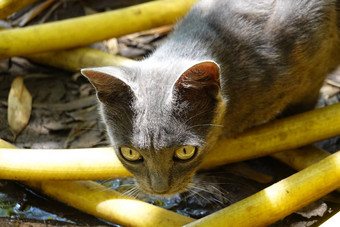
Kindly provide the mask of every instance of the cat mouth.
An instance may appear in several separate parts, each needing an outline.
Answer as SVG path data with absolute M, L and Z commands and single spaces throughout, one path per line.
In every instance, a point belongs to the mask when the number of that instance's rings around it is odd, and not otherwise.
M 179 194 L 185 190 L 174 190 L 173 188 L 169 188 L 168 190 L 161 191 L 157 191 L 153 190 L 150 188 L 146 188 L 139 186 L 138 186 L 140 190 L 147 194 L 157 196 L 164 197 L 168 197 L 175 196 L 173 195 Z
M 186 191 L 190 185 L 191 184 L 189 181 L 188 183 L 183 185 L 183 184 L 177 186 L 177 187 L 173 185 L 170 185 L 168 189 L 161 191 L 154 190 L 148 186 L 146 187 L 144 187 L 137 183 L 137 185 L 139 189 L 147 194 L 156 196 L 165 197 L 171 197 L 175 195 L 180 194 Z
M 176 191 L 172 191 L 162 192 L 158 193 L 160 192 L 150 191 L 149 192 L 144 190 L 143 191 L 150 195 L 155 196 L 161 197 L 164 198 L 169 198 L 175 196 L 184 192 L 186 190 Z

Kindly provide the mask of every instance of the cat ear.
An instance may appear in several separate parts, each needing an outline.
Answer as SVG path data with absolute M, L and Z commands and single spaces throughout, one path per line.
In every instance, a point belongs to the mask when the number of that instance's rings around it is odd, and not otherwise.
M 104 103 L 112 103 L 116 99 L 118 100 L 128 95 L 131 91 L 130 86 L 126 83 L 122 77 L 121 78 L 111 75 L 116 73 L 118 76 L 120 72 L 112 72 L 112 67 L 99 67 L 101 68 L 96 68 L 82 69 L 81 72 L 84 76 L 88 78 L 91 83 L 95 88 L 97 92 L 97 95 L 100 101 Z
M 212 97 L 216 97 L 219 91 L 220 87 L 220 69 L 218 65 L 214 62 L 210 61 L 205 61 L 194 65 L 185 71 L 179 78 L 176 82 L 175 85 L 179 92 L 183 93 L 187 96 L 191 97 L 196 96 L 208 95 Z

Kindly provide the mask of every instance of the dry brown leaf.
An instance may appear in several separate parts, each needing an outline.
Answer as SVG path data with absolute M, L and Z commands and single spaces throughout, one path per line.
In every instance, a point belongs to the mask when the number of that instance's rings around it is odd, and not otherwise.
M 56 1 L 54 0 L 50 0 L 43 2 L 36 6 L 26 13 L 23 16 L 16 20 L 15 24 L 17 24 L 21 27 L 25 26 L 26 25 L 38 15 L 52 4 Z
M 14 140 L 18 136 L 20 132 L 24 129 L 28 122 L 31 114 L 32 104 L 32 97 L 31 95 L 25 86 L 23 78 L 19 76 L 14 79 L 11 85 L 11 88 L 9 93 L 8 102 L 8 121 L 11 131 L 14 136 Z

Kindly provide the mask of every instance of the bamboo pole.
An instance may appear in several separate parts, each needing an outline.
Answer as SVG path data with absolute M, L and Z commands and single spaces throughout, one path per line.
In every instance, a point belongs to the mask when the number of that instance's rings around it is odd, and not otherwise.
M 131 59 L 119 56 L 115 56 L 101 51 L 90 48 L 76 48 L 76 49 L 57 51 L 46 52 L 27 56 L 25 57 L 35 62 L 48 65 L 59 68 L 75 72 L 79 72 L 83 68 L 93 67 L 108 66 L 112 66 L 123 65 L 133 61 Z
M 60 149 L 56 150 L 50 149 L 32 149 L 28 150 L 22 149 L 0 149 L 0 179 L 19 180 L 97 180 L 119 178 L 128 177 L 132 177 L 132 174 L 127 171 L 122 165 L 111 148 L 93 148 L 89 149 Z
M 23 149 L 15 149 L 16 147 L 0 139 L 0 179 L 19 180 L 96 180 L 117 178 L 128 177 L 132 176 L 117 159 L 113 149 L 109 148 L 73 149 Z M 297 170 L 301 170 L 329 156 L 329 153 L 315 146 L 311 145 L 304 147 L 272 154 L 272 156 L 293 168 Z
M 26 183 L 29 187 L 40 190 L 45 194 L 85 212 L 123 226 L 137 226 L 141 227 L 160 226 L 164 227 L 173 226 L 181 226 L 195 220 L 193 219 L 164 209 L 147 203 L 126 197 L 115 191 L 107 188 L 94 182 L 88 181 L 46 181 L 36 182 L 32 181 Z
M 308 167 L 314 164 L 323 159 L 329 157 L 330 153 L 322 149 L 317 147 L 314 145 L 310 145 L 308 146 L 302 147 L 297 149 L 289 150 L 272 154 L 271 156 L 279 160 L 289 166 L 299 171 Z
M 299 171 L 308 167 L 329 156 L 330 156 L 330 153 L 314 145 L 308 145 L 310 146 L 306 146 L 299 148 L 291 150 L 288 150 L 272 154 L 271 155 L 271 156 L 280 161 L 284 163 L 294 169 Z M 340 192 L 340 187 L 336 190 Z
M 203 168 L 207 168 L 224 164 L 241 161 L 268 155 L 272 153 L 291 149 L 304 146 L 329 138 L 340 135 L 340 103 L 285 118 L 273 121 L 269 123 L 249 130 L 234 138 L 221 140 L 217 143 L 211 152 L 206 156 L 202 165 Z
M 104 148 L 76 149 L 19 149 L 13 145 L 1 139 L 0 140 L 0 179 L 19 180 L 94 180 L 120 178 L 127 177 L 131 177 L 132 175 L 121 163 L 118 159 L 113 149 L 108 147 Z
M 205 168 L 239 161 L 267 155 L 275 152 L 303 146 L 314 142 L 320 140 L 338 135 L 340 130 L 340 117 L 338 116 L 340 112 L 340 104 L 337 104 L 308 112 L 288 118 L 278 120 L 245 133 L 234 139 L 228 139 L 220 141 L 211 153 L 206 156 L 202 167 Z M 131 175 L 120 163 L 114 152 L 113 148 L 97 149 L 95 155 L 91 155 L 95 152 L 86 149 L 76 150 L 69 149 L 63 153 L 58 153 L 58 150 L 52 151 L 46 155 L 33 155 L 38 153 L 49 152 L 46 150 L 23 150 L 15 152 L 23 152 L 22 157 L 29 158 L 33 156 L 47 159 L 41 160 L 38 159 L 29 161 L 35 165 L 28 164 L 30 163 L 19 159 L 11 155 L 9 151 L 2 150 L 2 160 L 7 160 L 6 172 L 14 174 L 11 176 L 7 175 L 5 179 L 27 179 L 29 172 L 42 180 L 43 175 L 40 176 L 33 167 L 37 166 L 41 163 L 51 162 L 51 165 L 44 165 L 46 174 L 51 174 L 43 179 L 53 176 L 56 180 L 58 172 L 62 175 L 58 179 L 65 177 L 68 179 L 82 179 L 87 174 L 93 175 L 97 170 L 96 179 L 102 179 L 99 172 L 105 177 L 109 175 L 114 176 L 120 175 L 122 177 Z M 77 166 L 83 168 L 84 175 L 75 170 L 72 175 L 70 171 L 67 176 L 63 172 L 66 167 L 74 168 L 71 166 Z M 0 146 L 7 147 L 5 143 L 0 140 Z M 81 163 L 77 160 L 82 157 Z M 84 171 L 87 167 L 92 169 Z M 79 153 L 81 150 L 84 154 Z M 52 156 L 55 160 L 53 163 Z
M 102 218 L 108 221 L 126 226 L 139 226 L 143 227 L 154 226 L 181 226 L 195 220 L 193 219 L 147 203 L 126 197 L 115 191 L 91 181 L 24 181 L 23 183 L 32 188 L 38 190 L 51 197 L 92 215 Z M 17 151 L 16 147 L 0 139 L 0 147 L 8 147 L 8 151 L 16 153 Z M 53 154 L 48 152 L 46 156 L 51 155 L 50 159 L 44 161 L 48 165 L 53 164 Z M 72 175 L 72 169 L 76 169 L 80 166 L 74 166 L 74 167 L 67 165 L 66 170 Z M 40 168 L 41 164 L 40 161 L 36 162 L 34 161 L 35 157 L 39 159 L 39 156 L 35 156 L 26 161 L 33 161 Z M 102 153 L 94 155 L 91 153 L 92 161 L 97 156 L 102 155 Z M 42 175 L 46 174 L 44 169 L 40 169 L 40 173 Z M 76 158 L 82 159 L 82 154 L 78 154 Z M 20 159 L 19 154 L 14 154 L 16 158 Z M 29 178 L 39 179 L 38 175 Z M 77 169 L 80 171 L 88 171 L 83 169 Z M 69 158 L 65 158 L 66 163 Z M 65 165 L 60 167 L 65 169 Z M 38 155 L 45 155 L 41 153 Z M 20 155 L 24 155 L 22 152 Z M 2 158 L 0 155 L 0 161 Z
M 308 146 L 302 147 L 297 149 L 289 150 L 284 151 L 272 154 L 271 156 L 284 163 L 294 169 L 299 171 L 308 167 L 318 162 L 331 155 L 330 153 L 322 149 L 317 147 L 314 145 L 310 145 Z M 340 188 L 338 188 L 337 191 L 340 192 Z
M 37 0 L 19 0 L 21 1 L 15 0 L 0 0 L 0 20 L 1 20 L 14 13 L 20 10 L 33 3 L 39 1 Z
M 187 12 L 196 0 L 164 0 L 149 2 L 117 10 L 81 17 L 54 22 L 14 29 L 0 31 L 0 58 L 5 58 L 13 56 L 22 56 L 36 53 L 82 46 L 113 37 L 117 37 L 136 32 L 174 23 Z
M 316 200 L 336 189 L 340 186 L 340 151 L 311 166 L 253 195 L 230 206 L 187 225 L 187 227 L 192 227 L 197 226 L 201 227 L 228 226 L 266 226 L 285 217 L 291 213 L 300 209 L 311 202 Z
M 127 177 L 131 177 L 132 175 L 121 163 L 117 157 L 113 149 L 109 147 L 105 148 L 75 149 L 19 149 L 13 145 L 1 139 L 0 140 L 0 179 L 17 180 L 21 180 L 25 181 L 30 180 L 91 180 L 110 179 Z

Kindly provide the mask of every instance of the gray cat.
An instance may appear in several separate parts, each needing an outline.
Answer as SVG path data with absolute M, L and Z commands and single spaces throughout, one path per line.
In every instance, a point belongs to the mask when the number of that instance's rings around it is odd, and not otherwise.
M 217 139 L 234 136 L 248 128 L 265 123 L 275 118 L 300 112 L 313 108 L 319 95 L 319 90 L 326 75 L 340 63 L 339 20 L 339 0 L 202 0 L 196 4 L 182 21 L 178 23 L 170 37 L 148 58 L 127 66 L 83 69 L 81 73 L 88 78 L 97 91 L 103 118 L 108 130 L 108 134 L 120 160 L 129 171 L 134 174 L 138 186 L 147 193 L 165 196 L 182 192 L 191 184 L 194 175 L 205 156 L 214 154 L 209 152 Z

